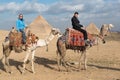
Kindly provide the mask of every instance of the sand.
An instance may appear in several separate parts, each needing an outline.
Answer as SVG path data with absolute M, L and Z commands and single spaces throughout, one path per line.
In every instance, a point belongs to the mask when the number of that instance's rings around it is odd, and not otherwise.
M 57 59 L 56 54 L 56 37 L 54 40 L 53 39 L 49 45 L 49 50 L 50 51 L 46 52 L 46 47 L 39 48 L 36 50 L 35 59 L 35 69 L 36 73 L 34 74 L 31 73 L 31 71 L 30 67 L 31 67 L 30 63 L 27 64 L 27 69 L 25 73 L 26 74 L 21 74 L 20 69 L 21 71 L 21 65 L 25 56 L 26 53 L 25 52 L 19 53 L 14 53 L 16 52 L 12 51 L 10 57 L 10 62 L 11 68 L 13 72 L 12 74 L 7 73 L 3 70 L 3 66 L 1 60 L 0 63 L 0 80 L 120 80 L 120 37 L 117 33 L 112 36 L 107 38 L 107 42 L 106 44 L 102 44 L 98 46 L 95 46 L 89 49 L 87 53 L 88 63 L 87 61 L 88 69 L 86 70 L 81 70 L 79 73 L 76 68 L 70 68 L 73 70 L 70 72 L 66 72 L 64 67 L 63 69 L 62 67 L 62 72 L 60 72 L 58 71 L 56 59 Z M 77 62 L 78 60 L 78 53 L 74 53 L 74 51 L 70 50 L 67 51 L 66 60 L 69 61 L 73 61 Z M 8 31 L 6 31 L 0 30 L 0 59 L 2 56 L 2 45 L 1 45 L 4 38 L 8 33 Z M 72 65 L 76 67 L 78 65 Z

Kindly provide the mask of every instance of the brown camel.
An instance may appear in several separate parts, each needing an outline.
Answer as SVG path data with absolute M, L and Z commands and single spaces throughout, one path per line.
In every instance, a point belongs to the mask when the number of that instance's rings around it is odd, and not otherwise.
M 86 71 L 87 67 L 87 58 L 86 53 L 87 55 L 87 49 L 91 47 L 89 46 L 84 45 L 80 46 L 76 46 L 68 44 L 67 40 L 68 42 L 68 35 L 71 34 L 68 30 L 68 28 L 65 32 L 65 34 L 64 34 L 60 37 L 58 38 L 57 43 L 57 51 L 56 52 L 58 57 L 57 64 L 58 62 L 58 66 L 59 72 L 61 70 L 60 67 L 60 65 L 63 65 L 66 69 L 68 71 L 70 70 L 68 69 L 69 67 L 66 61 L 65 62 L 66 50 L 70 49 L 73 50 L 77 50 L 77 52 L 81 52 L 81 54 L 79 58 L 79 64 L 78 68 L 80 71 L 80 67 L 82 62 L 82 56 L 84 60 L 84 68 Z M 92 42 L 95 46 L 96 43 L 94 42 L 96 42 L 94 38 L 90 33 L 88 36 L 88 37 Z M 100 35 L 96 37 L 100 37 L 98 38 L 102 39 L 102 42 L 105 43 L 104 39 L 103 39 Z M 77 32 L 75 30 L 72 31 Z

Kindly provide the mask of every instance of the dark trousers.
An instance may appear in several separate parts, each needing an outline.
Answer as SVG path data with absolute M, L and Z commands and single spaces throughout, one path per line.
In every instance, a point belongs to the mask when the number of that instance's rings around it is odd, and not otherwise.
M 26 37 L 25 33 L 23 29 L 18 30 L 22 33 L 22 40 L 23 44 L 26 43 Z
M 79 28 L 80 29 L 75 29 L 83 33 L 84 37 L 84 40 L 87 40 L 88 38 L 88 36 L 86 30 Z

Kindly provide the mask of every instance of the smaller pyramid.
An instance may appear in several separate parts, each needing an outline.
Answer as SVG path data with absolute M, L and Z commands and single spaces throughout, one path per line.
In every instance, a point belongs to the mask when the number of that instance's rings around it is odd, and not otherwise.
M 87 27 L 86 29 L 88 33 L 89 31 L 90 34 L 99 35 L 100 31 L 94 23 L 90 23 Z

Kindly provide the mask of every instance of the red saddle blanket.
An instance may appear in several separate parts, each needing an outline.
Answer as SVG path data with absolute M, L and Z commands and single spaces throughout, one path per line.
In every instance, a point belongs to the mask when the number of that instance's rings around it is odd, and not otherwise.
M 66 41 L 67 45 L 74 46 L 84 46 L 85 45 L 84 41 L 84 37 L 82 33 L 76 30 L 69 28 L 67 28 L 66 31 Z

